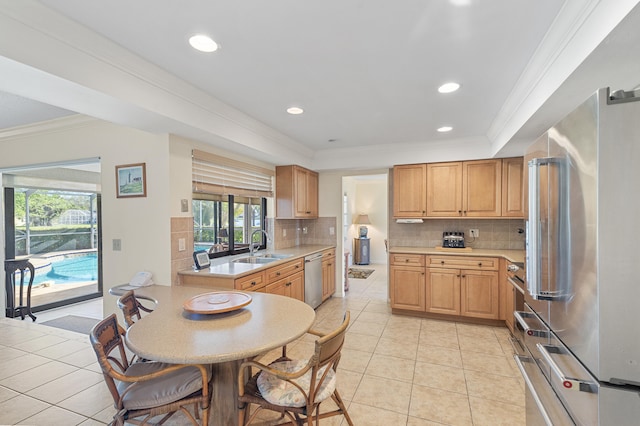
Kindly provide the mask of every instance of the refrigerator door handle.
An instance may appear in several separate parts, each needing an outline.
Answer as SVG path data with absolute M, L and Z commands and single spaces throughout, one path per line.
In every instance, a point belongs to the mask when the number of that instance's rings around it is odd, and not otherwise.
M 523 365 L 523 362 L 531 362 L 531 359 L 527 357 L 518 355 L 514 355 L 514 359 L 530 392 L 537 406 L 541 416 L 543 417 L 544 421 L 547 426 L 553 426 L 553 423 L 546 410 L 538 394 L 537 393 L 533 384 L 528 376 L 526 371 Z
M 558 300 L 565 300 L 567 293 L 566 289 L 558 290 L 542 289 L 542 280 L 540 275 L 541 267 L 542 247 L 543 240 L 542 239 L 540 203 L 540 170 L 541 166 L 555 166 L 559 173 L 559 177 L 558 182 L 559 186 L 558 190 L 561 194 L 558 200 L 559 203 L 564 203 L 563 190 L 566 178 L 565 173 L 566 160 L 557 157 L 534 158 L 528 162 L 529 184 L 529 206 L 528 219 L 526 226 L 527 253 L 526 258 L 527 266 L 526 270 L 527 276 L 527 290 L 534 299 L 551 301 Z M 564 205 L 561 205 L 560 211 L 564 212 Z
M 551 345 L 545 345 L 538 343 L 536 346 L 547 363 L 560 380 L 564 389 L 592 393 L 597 393 L 598 386 L 593 382 L 586 381 L 574 378 L 567 377 L 557 364 L 552 358 L 551 353 L 560 354 L 564 354 L 567 352 L 563 348 Z

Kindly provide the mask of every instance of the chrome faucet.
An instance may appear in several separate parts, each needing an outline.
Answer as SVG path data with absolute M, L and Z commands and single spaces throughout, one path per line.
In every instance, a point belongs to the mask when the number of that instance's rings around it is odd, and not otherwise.
M 263 233 L 268 242 L 270 239 L 268 235 L 264 230 L 258 229 L 254 231 L 253 231 L 250 238 L 249 251 L 250 257 L 254 255 L 255 246 L 254 248 L 253 236 L 257 233 Z

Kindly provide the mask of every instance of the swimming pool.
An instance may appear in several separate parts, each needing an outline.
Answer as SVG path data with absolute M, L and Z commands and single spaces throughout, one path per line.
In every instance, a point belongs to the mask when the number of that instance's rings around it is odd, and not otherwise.
M 52 257 L 49 264 L 45 264 L 37 268 L 33 284 L 34 286 L 45 283 L 56 285 L 61 284 L 68 284 L 81 282 L 98 281 L 98 275 L 97 252 L 90 252 L 88 253 L 77 253 Z

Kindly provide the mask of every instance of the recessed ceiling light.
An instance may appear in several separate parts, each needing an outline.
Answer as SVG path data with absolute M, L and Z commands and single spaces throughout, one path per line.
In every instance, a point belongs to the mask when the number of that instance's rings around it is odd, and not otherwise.
M 189 42 L 191 46 L 195 49 L 199 51 L 208 53 L 216 51 L 219 47 L 217 43 L 212 39 L 208 36 L 203 34 L 198 34 L 189 38 Z
M 438 127 L 437 131 L 442 133 L 451 131 L 453 128 L 450 126 L 443 126 L 439 128 Z
M 298 115 L 303 113 L 304 111 L 302 108 L 298 107 L 288 107 L 286 111 L 290 114 L 294 115 Z
M 457 91 L 460 87 L 460 84 L 453 82 L 449 82 L 442 85 L 437 90 L 441 93 L 449 93 Z

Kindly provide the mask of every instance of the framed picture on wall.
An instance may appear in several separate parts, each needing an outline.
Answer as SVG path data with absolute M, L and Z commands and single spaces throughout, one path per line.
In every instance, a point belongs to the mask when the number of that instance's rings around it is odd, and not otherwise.
M 116 174 L 117 198 L 146 197 L 146 163 L 139 163 L 135 164 L 129 164 L 116 166 Z

